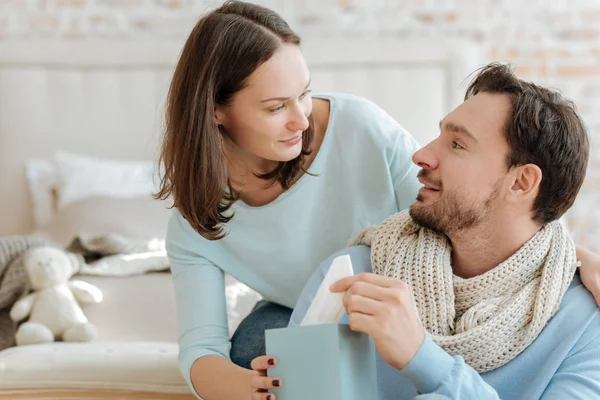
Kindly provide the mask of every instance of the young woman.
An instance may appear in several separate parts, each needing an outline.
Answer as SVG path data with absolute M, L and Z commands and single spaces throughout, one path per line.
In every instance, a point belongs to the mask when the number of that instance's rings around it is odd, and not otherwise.
M 264 329 L 287 325 L 291 310 L 308 278 L 321 261 L 344 246 L 346 241 L 362 228 L 380 223 L 387 217 L 409 206 L 414 200 L 420 185 L 416 178 L 418 170 L 410 160 L 419 145 L 399 124 L 373 103 L 353 96 L 334 94 L 310 95 L 310 72 L 300 50 L 300 39 L 276 12 L 256 5 L 234 1 L 225 4 L 201 18 L 187 40 L 174 73 L 167 102 L 167 125 L 161 156 L 164 173 L 159 198 L 173 197 L 175 207 L 168 229 L 167 243 L 177 299 L 180 336 L 180 367 L 189 384 L 205 400 L 219 400 L 275 397 L 261 392 L 278 384 L 249 369 L 251 360 L 264 353 Z M 228 336 L 224 282 L 226 271 L 258 292 L 265 298 L 240 326 L 230 342 Z M 594 280 L 600 267 L 596 258 L 588 258 L 589 278 Z

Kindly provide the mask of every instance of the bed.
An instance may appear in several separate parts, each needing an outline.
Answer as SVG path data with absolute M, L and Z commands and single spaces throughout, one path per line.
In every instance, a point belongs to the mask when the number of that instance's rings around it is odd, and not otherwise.
M 149 194 L 155 182 L 139 178 L 152 175 L 163 125 L 162 111 L 170 77 L 183 43 L 178 41 L 49 41 L 22 40 L 0 42 L 0 236 L 38 232 L 64 245 L 80 231 L 110 231 L 138 237 L 164 239 L 169 203 L 152 200 Z M 58 344 L 15 347 L 0 352 L 0 399 L 51 398 L 142 398 L 193 399 L 177 368 L 177 331 L 172 286 L 168 272 L 116 278 L 83 277 L 101 288 L 105 295 L 105 302 L 83 308 L 90 320 L 99 326 L 100 335 L 97 342 L 86 344 Z M 391 38 L 358 40 L 318 39 L 306 40 L 302 46 L 311 71 L 312 87 L 315 92 L 340 91 L 364 96 L 376 102 L 400 122 L 424 145 L 437 135 L 439 120 L 462 100 L 467 76 L 481 65 L 477 45 L 466 41 Z M 230 329 L 234 329 L 257 299 L 257 295 L 228 276 L 228 299 Z

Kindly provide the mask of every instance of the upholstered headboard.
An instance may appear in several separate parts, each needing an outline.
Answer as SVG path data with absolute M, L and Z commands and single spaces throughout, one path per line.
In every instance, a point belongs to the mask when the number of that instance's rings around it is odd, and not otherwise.
M 50 157 L 57 149 L 98 156 L 118 158 L 155 159 L 162 128 L 163 105 L 171 74 L 183 43 L 179 41 L 0 41 L 0 235 L 26 233 L 34 227 L 24 168 L 26 158 Z M 341 91 L 362 95 L 376 102 L 402 123 L 423 145 L 437 135 L 439 120 L 460 101 L 464 91 L 463 80 L 479 66 L 479 54 L 475 45 L 468 42 L 419 39 L 367 39 L 361 40 L 316 39 L 305 41 L 302 46 L 311 71 L 314 92 Z

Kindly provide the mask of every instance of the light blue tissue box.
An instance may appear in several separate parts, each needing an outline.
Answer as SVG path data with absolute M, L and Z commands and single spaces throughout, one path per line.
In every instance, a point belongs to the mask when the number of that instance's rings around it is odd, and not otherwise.
M 366 334 L 352 331 L 348 325 L 325 324 L 319 325 L 303 326 L 266 330 L 266 354 L 277 357 L 277 365 L 269 370 L 269 376 L 282 378 L 282 389 L 272 391 L 279 400 L 377 400 L 377 390 L 376 367 L 375 359 L 376 351 L 372 339 Z

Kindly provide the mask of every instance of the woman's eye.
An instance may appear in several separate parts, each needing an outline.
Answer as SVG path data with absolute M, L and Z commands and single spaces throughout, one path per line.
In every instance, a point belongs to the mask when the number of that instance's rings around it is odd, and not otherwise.
M 304 99 L 308 94 L 312 92 L 312 90 L 308 89 L 300 95 L 299 99 Z
M 282 105 L 268 110 L 272 113 L 276 113 L 284 109 L 285 108 L 285 104 L 282 104 Z M 306 90 L 306 91 L 302 93 L 299 97 L 299 100 L 303 100 L 312 90 Z
M 452 141 L 452 147 L 455 149 L 465 149 L 462 146 L 455 141 Z
M 284 105 L 280 105 L 282 106 L 279 106 L 275 108 L 270 109 L 270 112 L 275 113 L 280 111 L 286 107 Z

